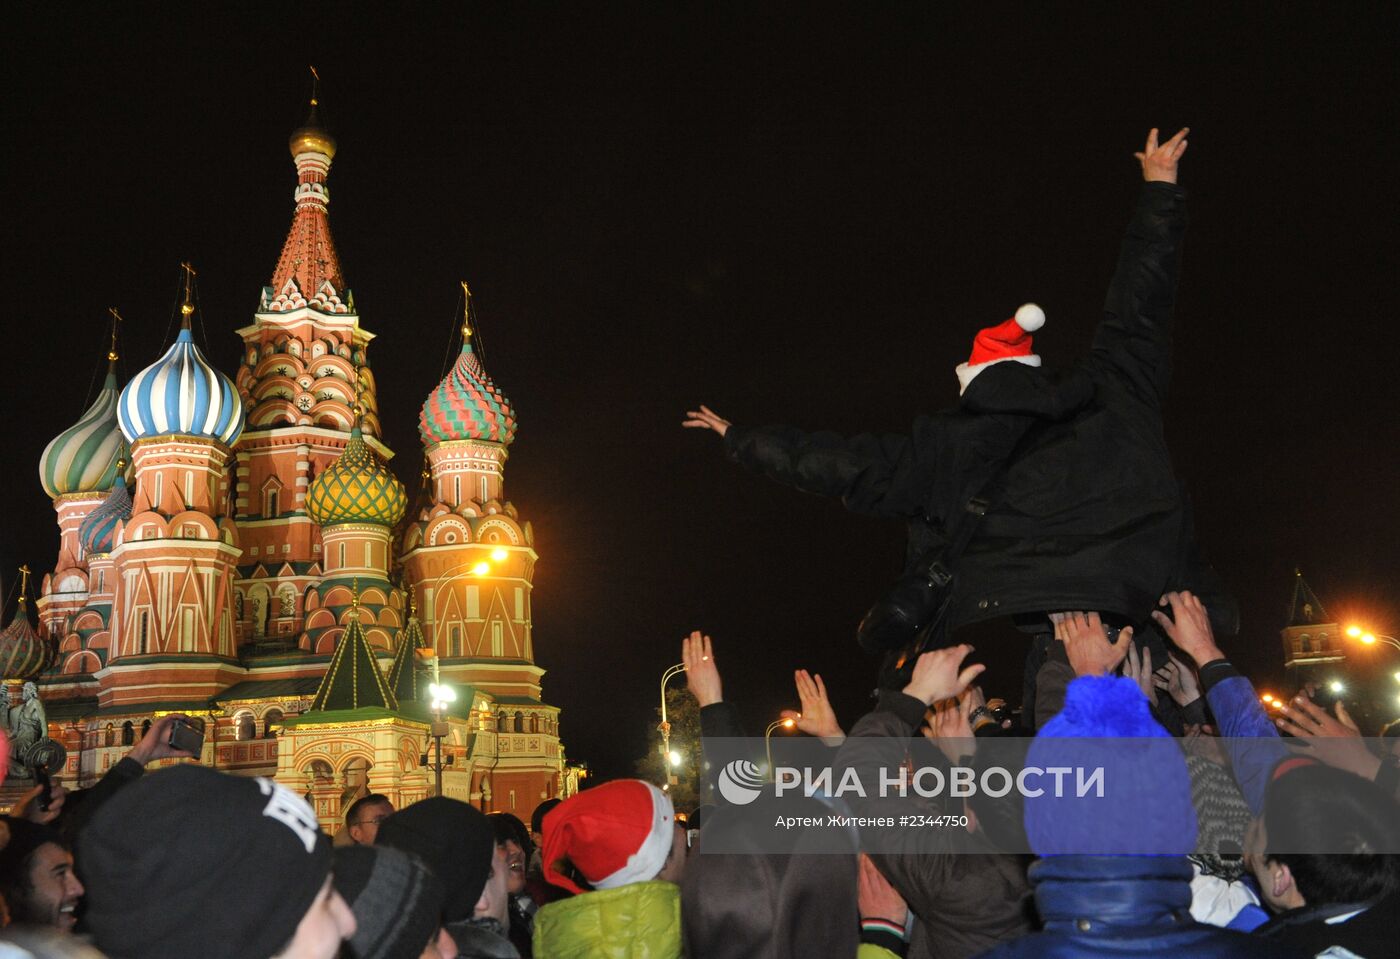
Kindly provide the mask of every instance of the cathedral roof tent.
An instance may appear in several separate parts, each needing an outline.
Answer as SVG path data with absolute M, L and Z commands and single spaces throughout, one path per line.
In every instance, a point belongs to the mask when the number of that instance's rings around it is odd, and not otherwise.
M 333 712 L 353 712 L 370 709 L 392 713 L 398 710 L 399 704 L 380 670 L 377 659 L 365 636 L 357 611 L 352 611 L 350 621 L 334 653 L 309 710 L 301 718 L 307 721 L 326 721 L 324 717 L 317 719 L 314 714 Z
M 292 223 L 269 286 L 264 292 L 264 308 L 278 313 L 306 306 L 330 314 L 354 314 L 353 299 L 346 289 L 330 227 L 328 214 L 329 192 L 325 182 L 336 151 L 336 142 L 322 124 L 319 114 L 319 80 L 313 68 L 313 88 L 307 120 L 289 138 L 289 148 L 297 169 L 296 207 Z
M 415 610 L 411 608 L 408 620 L 404 628 L 400 631 L 394 657 L 390 667 L 388 684 L 399 703 L 419 702 L 419 690 L 423 685 L 415 668 L 419 650 L 430 652 Z
M 1293 595 L 1289 606 L 1285 628 L 1300 627 L 1334 622 L 1328 616 L 1320 601 L 1304 578 L 1300 570 L 1295 570 L 1295 578 Z

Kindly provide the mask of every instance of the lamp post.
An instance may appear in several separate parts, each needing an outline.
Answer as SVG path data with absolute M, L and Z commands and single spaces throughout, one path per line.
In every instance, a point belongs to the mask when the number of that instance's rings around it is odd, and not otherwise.
M 449 731 L 449 726 L 444 717 L 444 711 L 448 705 L 456 700 L 456 692 L 452 687 L 435 681 L 428 687 L 431 698 L 431 708 L 435 719 L 430 727 L 430 732 L 435 742 L 435 760 L 433 764 L 435 775 L 436 795 L 441 796 L 443 791 L 443 770 L 442 741 Z
M 1393 636 L 1368 632 L 1358 625 L 1353 624 L 1346 629 L 1346 635 L 1359 641 L 1364 645 L 1374 645 L 1379 642 L 1400 650 L 1400 640 Z
M 662 735 L 661 753 L 668 786 L 678 781 L 671 771 L 670 728 L 666 697 L 666 687 L 670 680 L 686 670 L 684 663 L 677 663 L 663 673 L 660 683 L 660 699 L 661 721 L 658 728 Z
M 771 722 L 766 729 L 764 734 L 766 755 L 769 775 L 772 774 L 771 736 L 774 731 L 781 727 L 791 729 L 795 726 L 795 721 L 789 717 Z

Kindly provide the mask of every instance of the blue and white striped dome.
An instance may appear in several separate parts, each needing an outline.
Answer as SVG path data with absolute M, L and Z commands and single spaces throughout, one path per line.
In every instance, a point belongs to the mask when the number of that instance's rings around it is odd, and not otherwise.
M 118 405 L 118 415 L 121 431 L 130 443 L 148 437 L 176 434 L 209 437 L 232 447 L 243 430 L 244 420 L 243 402 L 231 380 L 211 367 L 193 342 L 189 329 L 182 329 L 172 347 L 155 363 L 136 375 L 122 391 Z
M 97 398 L 76 424 L 52 440 L 43 452 L 40 462 L 40 476 L 43 487 L 50 497 L 56 498 L 65 494 L 103 492 L 111 488 L 117 472 L 117 461 L 123 449 L 121 434 L 117 425 L 118 388 L 115 373 L 109 372 Z

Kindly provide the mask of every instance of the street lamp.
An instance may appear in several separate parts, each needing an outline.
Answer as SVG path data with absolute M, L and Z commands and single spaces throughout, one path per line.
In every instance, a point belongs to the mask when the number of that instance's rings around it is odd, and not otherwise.
M 661 720 L 658 728 L 662 735 L 662 744 L 660 750 L 664 759 L 669 760 L 672 754 L 670 748 L 670 724 L 668 720 L 668 712 L 666 696 L 666 688 L 669 681 L 687 668 L 683 662 L 672 666 L 663 673 L 660 683 L 660 698 Z M 678 781 L 668 767 L 666 771 L 666 782 L 668 786 Z
M 1379 641 L 1400 651 L 1400 640 L 1393 636 L 1371 633 L 1354 624 L 1347 627 L 1345 631 L 1347 636 L 1358 640 L 1364 645 L 1374 645 Z
M 1332 693 L 1340 695 L 1345 692 L 1345 685 L 1339 680 L 1332 680 L 1329 684 L 1329 688 Z
M 430 727 L 430 732 L 435 742 L 435 761 L 433 765 L 436 782 L 436 795 L 441 796 L 443 791 L 443 772 L 442 741 L 449 731 L 449 727 L 443 716 L 445 708 L 457 699 L 455 690 L 449 685 L 433 682 L 428 689 L 431 700 L 430 707 L 434 716 L 434 720 Z
M 766 729 L 764 734 L 765 742 L 765 748 L 769 773 L 771 775 L 773 765 L 771 751 L 771 736 L 776 729 L 780 728 L 792 729 L 795 725 L 794 719 L 790 718 L 784 718 L 770 723 Z

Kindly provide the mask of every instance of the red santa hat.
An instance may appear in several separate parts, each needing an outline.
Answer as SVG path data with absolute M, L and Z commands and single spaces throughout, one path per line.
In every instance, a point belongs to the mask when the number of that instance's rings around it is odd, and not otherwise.
M 981 371 L 997 363 L 1012 361 L 1038 367 L 1042 364 L 1040 357 L 1032 352 L 1032 333 L 1042 327 L 1045 321 L 1044 311 L 1036 304 L 1028 303 L 1018 308 L 1013 318 L 982 330 L 976 335 L 969 361 L 955 367 L 962 394 Z
M 609 889 L 656 878 L 672 849 L 674 829 L 674 809 L 668 794 L 641 780 L 627 779 L 608 782 L 572 796 L 550 811 L 543 820 L 543 861 L 545 881 L 578 893 L 585 891 L 559 869 L 567 859 L 595 889 Z

